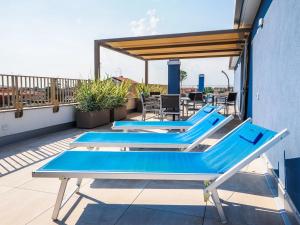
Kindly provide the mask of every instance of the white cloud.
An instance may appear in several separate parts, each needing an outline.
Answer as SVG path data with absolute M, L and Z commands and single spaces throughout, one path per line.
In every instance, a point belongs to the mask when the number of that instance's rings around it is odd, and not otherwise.
M 153 35 L 157 33 L 157 26 L 160 20 L 160 19 L 156 12 L 156 9 L 152 9 L 147 11 L 146 16 L 137 20 L 134 20 L 130 22 L 131 31 L 132 31 L 134 35 L 138 36 L 145 35 Z

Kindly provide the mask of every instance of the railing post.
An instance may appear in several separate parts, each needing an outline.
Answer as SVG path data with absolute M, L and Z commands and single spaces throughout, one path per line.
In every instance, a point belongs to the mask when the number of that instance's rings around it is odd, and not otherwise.
M 13 105 L 16 110 L 15 113 L 15 118 L 19 118 L 23 116 L 23 107 L 22 102 L 20 102 L 19 90 L 18 85 L 18 76 L 12 76 L 12 95 Z
M 54 113 L 59 111 L 59 102 L 57 98 L 57 95 L 56 90 L 58 89 L 57 84 L 57 79 L 55 78 L 51 78 L 51 103 L 53 106 L 53 111 Z
M 10 77 L 11 79 L 11 103 L 14 108 L 15 108 L 15 81 L 14 77 L 16 76 L 12 76 Z M 8 89 L 9 91 L 9 87 L 8 85 Z M 10 97 L 10 94 L 9 95 Z

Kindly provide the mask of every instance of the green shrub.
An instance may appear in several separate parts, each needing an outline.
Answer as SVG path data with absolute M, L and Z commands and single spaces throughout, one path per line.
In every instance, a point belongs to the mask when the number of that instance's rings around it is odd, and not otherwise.
M 204 92 L 206 94 L 213 93 L 214 91 L 215 90 L 211 87 L 205 87 Z
M 126 99 L 130 85 L 130 82 L 123 82 L 120 84 L 115 84 L 111 79 L 107 79 L 99 82 L 99 80 L 82 83 L 76 90 L 75 94 L 75 98 L 78 103 L 77 108 L 78 110 L 86 112 L 95 111 L 100 111 L 106 109 L 110 109 L 122 106 L 126 103 L 127 99 Z
M 146 98 L 147 97 L 150 95 L 150 92 L 160 92 L 162 94 L 166 94 L 167 92 L 167 86 L 156 84 L 149 84 L 147 85 L 143 83 L 141 83 L 136 85 L 136 89 L 137 97 L 139 98 L 141 93 L 143 92 Z
M 131 86 L 131 82 L 129 81 L 124 81 L 120 84 L 114 85 L 111 90 L 111 94 L 110 97 L 112 101 L 111 108 L 115 108 L 117 107 L 124 106 L 125 105 L 127 101 L 127 97 L 129 93 L 129 90 Z
M 100 108 L 98 104 L 97 103 L 97 97 L 92 86 L 96 86 L 95 85 L 94 83 L 82 83 L 76 90 L 75 94 L 75 98 L 78 103 L 77 108 L 77 109 L 84 112 L 95 111 L 100 110 Z
M 140 98 L 140 94 L 143 93 L 144 93 L 145 97 L 148 97 L 150 94 L 150 89 L 149 85 L 147 85 L 143 83 L 140 83 L 136 85 L 136 89 L 137 97 Z

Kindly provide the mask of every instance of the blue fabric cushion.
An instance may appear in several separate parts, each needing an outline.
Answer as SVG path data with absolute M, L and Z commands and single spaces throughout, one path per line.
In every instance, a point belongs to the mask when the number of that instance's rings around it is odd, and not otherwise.
M 207 120 L 213 125 L 215 125 L 219 120 L 219 118 L 213 117 L 212 117 Z
M 242 129 L 239 134 L 240 137 L 245 140 L 251 143 L 255 144 L 260 140 L 263 135 L 260 131 L 255 130 L 251 128 L 246 128 L 248 129 Z
M 208 106 L 204 108 L 203 111 L 207 113 L 209 113 L 213 111 L 214 109 L 214 107 Z

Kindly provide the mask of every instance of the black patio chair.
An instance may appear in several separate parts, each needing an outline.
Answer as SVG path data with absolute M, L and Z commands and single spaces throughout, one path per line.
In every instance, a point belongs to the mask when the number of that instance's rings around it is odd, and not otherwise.
M 216 104 L 218 105 L 222 105 L 226 106 L 224 108 L 224 114 L 228 115 L 228 107 L 232 105 L 234 108 L 234 113 L 236 116 L 236 103 L 237 93 L 235 92 L 230 92 L 229 91 L 228 96 L 222 97 L 217 98 L 216 100 Z
M 195 111 L 198 111 L 205 103 L 205 101 L 204 96 L 202 92 L 192 92 L 188 94 L 188 96 L 190 100 L 187 104 L 186 106 L 187 110 L 187 114 L 188 112 L 189 111 L 193 111 L 195 114 Z
M 168 94 L 164 95 L 161 95 L 160 102 L 160 112 L 161 120 L 163 120 L 164 116 L 168 115 L 172 115 L 173 116 L 173 120 L 175 120 L 175 116 L 178 116 L 178 119 L 180 119 L 180 95 L 178 94 Z
M 141 93 L 140 96 L 141 101 L 142 105 L 142 120 L 145 121 L 146 119 L 146 114 L 147 112 L 151 112 L 155 114 L 159 114 L 160 112 L 160 107 L 159 102 L 151 101 L 147 101 L 146 97 L 145 97 L 144 93 Z

